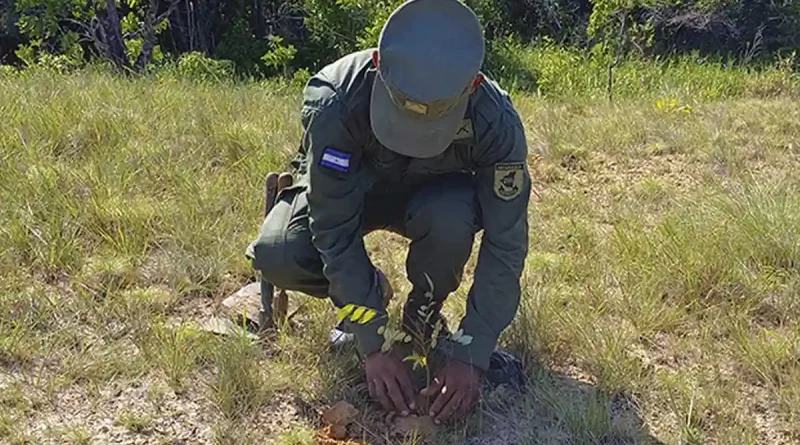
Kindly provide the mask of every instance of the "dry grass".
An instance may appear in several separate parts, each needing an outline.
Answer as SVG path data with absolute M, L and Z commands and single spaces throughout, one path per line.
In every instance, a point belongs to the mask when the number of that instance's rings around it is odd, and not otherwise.
M 327 350 L 326 333 L 334 318 L 328 304 L 298 296 L 306 305 L 299 326 L 260 346 L 243 337 L 220 339 L 203 332 L 197 324 L 227 295 L 254 277 L 242 253 L 259 228 L 262 175 L 285 164 L 297 144 L 296 96 L 267 85 L 199 85 L 167 79 L 123 80 L 96 73 L 65 76 L 37 73 L 23 76 L 4 74 L 0 82 L 0 304 L 0 330 L 0 443 L 314 443 L 321 406 L 345 398 L 363 409 L 355 432 L 362 443 L 397 443 L 381 425 L 381 413 L 368 406 L 355 359 Z M 532 384 L 525 398 L 490 391 L 471 418 L 440 433 L 434 443 L 660 443 L 800 444 L 800 178 L 800 104 L 788 96 L 743 95 L 693 102 L 689 107 L 634 98 L 611 105 L 599 101 L 545 100 L 520 95 L 516 98 L 528 131 L 535 189 L 531 209 L 531 246 L 520 313 L 502 343 L 525 358 Z M 406 242 L 378 232 L 368 238 L 372 258 L 389 275 L 401 300 L 409 288 L 403 274 Z M 473 257 L 461 288 L 445 309 L 459 317 L 474 265 Z

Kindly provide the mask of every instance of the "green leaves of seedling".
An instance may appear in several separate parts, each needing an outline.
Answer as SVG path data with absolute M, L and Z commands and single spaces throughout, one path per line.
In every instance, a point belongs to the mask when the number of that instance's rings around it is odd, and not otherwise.
M 466 346 L 472 343 L 473 336 L 464 334 L 463 329 L 460 329 L 451 335 L 451 340 L 462 345 Z
M 424 275 L 428 284 L 430 290 L 425 293 L 425 297 L 429 299 L 427 300 L 433 301 L 434 295 L 433 295 L 435 288 L 431 278 L 430 277 L 427 273 L 424 273 Z
M 376 311 L 363 306 L 349 304 L 338 310 L 336 321 L 340 323 L 346 319 L 364 325 L 373 320 L 377 315 Z M 382 325 L 377 328 L 377 334 L 382 336 L 384 340 L 380 350 L 384 353 L 389 352 L 394 344 L 403 343 L 408 344 L 413 341 L 413 337 L 402 329 L 388 325 Z M 430 289 L 424 294 L 430 303 L 422 305 L 417 312 L 427 323 L 432 319 L 434 302 L 434 286 L 431 278 L 426 272 L 424 275 Z M 419 367 L 428 368 L 427 353 L 410 355 L 403 359 L 404 362 L 412 362 L 414 371 Z M 465 346 L 471 344 L 473 337 L 464 333 L 463 328 L 449 336 L 452 341 Z M 435 324 L 431 348 L 435 348 L 440 333 L 444 327 L 440 319 Z
M 401 329 L 394 328 L 390 326 L 385 325 L 378 328 L 377 333 L 385 338 L 382 348 L 382 352 L 386 353 L 390 350 L 393 344 L 398 343 L 410 343 L 413 338 Z
M 424 368 L 428 367 L 427 357 L 422 355 L 412 355 L 404 358 L 402 362 L 413 361 L 413 370 L 415 370 L 420 366 Z
M 444 327 L 441 319 L 436 322 L 432 336 L 430 348 L 435 349 L 438 343 L 438 338 L 443 328 Z

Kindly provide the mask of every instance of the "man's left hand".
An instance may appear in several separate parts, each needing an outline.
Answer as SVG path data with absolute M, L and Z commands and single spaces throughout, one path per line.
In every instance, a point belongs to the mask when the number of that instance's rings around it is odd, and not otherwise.
M 483 376 L 483 371 L 469 364 L 456 360 L 451 360 L 438 374 L 428 387 L 422 390 L 421 394 L 426 397 L 435 397 L 434 401 L 429 413 L 437 425 L 452 419 L 457 420 L 466 416 L 477 402 L 480 396 L 480 388 Z

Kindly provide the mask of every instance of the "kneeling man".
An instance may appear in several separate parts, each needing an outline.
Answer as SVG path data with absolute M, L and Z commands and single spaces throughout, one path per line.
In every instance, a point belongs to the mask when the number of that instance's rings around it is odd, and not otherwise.
M 429 335 L 445 299 L 458 288 L 477 233 L 483 231 L 474 283 L 467 297 L 466 314 L 459 327 L 472 341 L 450 344 L 448 359 L 424 394 L 435 397 L 430 411 L 438 422 L 461 417 L 473 407 L 499 337 L 517 314 L 521 291 L 520 279 L 528 249 L 528 206 L 531 187 L 523 125 L 506 92 L 479 72 L 485 58 L 485 41 L 477 15 L 458 0 L 409 0 L 394 12 L 383 29 L 378 48 L 350 54 L 322 69 L 306 86 L 302 103 L 302 145 L 296 163 L 296 184 L 282 192 L 248 253 L 253 265 L 274 286 L 331 300 L 338 309 L 351 304 L 372 309 L 380 315 L 364 325 L 346 320 L 339 328 L 353 337 L 363 358 L 371 395 L 387 409 L 403 415 L 415 408 L 409 370 L 395 350 L 383 354 L 380 327 L 386 323 L 386 278 L 370 263 L 363 240 L 364 235 L 379 229 L 390 230 L 411 240 L 405 269 L 413 288 L 404 307 L 403 326 L 408 329 L 424 329 Z M 419 320 L 422 307 L 436 314 L 428 320 Z

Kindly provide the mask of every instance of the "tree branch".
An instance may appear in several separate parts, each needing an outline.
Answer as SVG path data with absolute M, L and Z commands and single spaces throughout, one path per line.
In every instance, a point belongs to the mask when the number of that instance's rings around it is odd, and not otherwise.
M 625 40 L 627 40 L 626 32 L 627 20 L 627 10 L 623 12 L 621 20 L 621 27 L 620 32 L 615 59 L 608 67 L 608 81 L 607 92 L 609 101 L 613 101 L 613 70 L 620 62 L 622 51 L 624 50 L 623 45 Z
M 65 18 L 64 21 L 68 23 L 70 23 L 76 25 L 82 29 L 82 35 L 92 38 L 93 31 L 91 27 L 87 24 L 83 22 L 70 18 Z
M 154 23 L 158 24 L 167 19 L 172 13 L 178 5 L 182 0 L 173 0 L 169 6 L 168 7 L 166 11 L 157 17 Z

